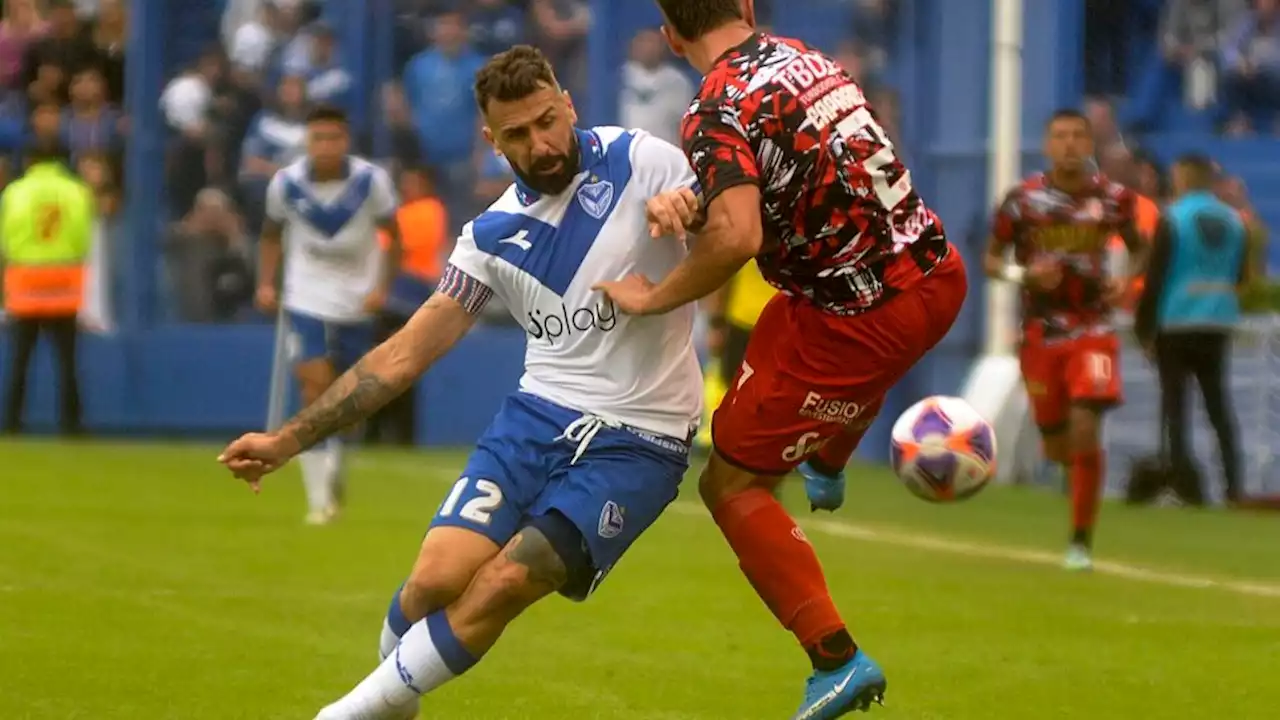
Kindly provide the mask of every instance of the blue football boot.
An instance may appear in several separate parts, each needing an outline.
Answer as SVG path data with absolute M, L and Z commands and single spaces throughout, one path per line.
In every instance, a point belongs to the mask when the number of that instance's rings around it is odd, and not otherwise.
M 800 464 L 797 470 L 804 479 L 806 493 L 811 505 L 811 511 L 824 510 L 833 512 L 843 505 L 845 493 L 845 477 L 843 472 L 831 476 L 820 473 L 807 462 Z
M 855 711 L 868 712 L 873 702 L 882 705 L 887 683 L 884 673 L 876 662 L 859 650 L 851 661 L 839 669 L 827 672 L 818 671 L 808 680 L 804 701 L 792 720 L 833 720 Z

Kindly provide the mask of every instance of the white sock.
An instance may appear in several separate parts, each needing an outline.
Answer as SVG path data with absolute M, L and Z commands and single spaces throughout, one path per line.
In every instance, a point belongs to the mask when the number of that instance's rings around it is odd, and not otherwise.
M 368 676 L 342 699 L 322 710 L 316 720 L 357 720 L 399 717 L 423 695 L 431 692 L 453 679 L 477 662 L 454 637 L 442 610 L 413 625 L 389 656 Z M 450 666 L 450 662 L 458 669 L 458 674 Z
M 322 448 L 313 448 L 300 454 L 298 458 L 306 494 L 308 507 L 311 512 L 322 512 L 329 504 L 331 499 L 328 483 L 328 474 L 326 469 L 328 464 L 328 452 Z
M 384 661 L 394 652 L 400 641 L 400 639 L 392 629 L 389 622 L 384 617 L 379 642 L 379 661 Z
M 333 437 L 326 442 L 327 458 L 325 469 L 325 480 L 330 500 L 341 504 L 345 491 L 345 443 L 341 438 Z
M 395 652 L 400 640 L 386 619 L 384 619 L 379 640 L 379 662 L 384 661 Z M 411 720 L 417 716 L 420 705 L 420 697 L 401 707 L 402 713 L 394 716 L 388 720 Z

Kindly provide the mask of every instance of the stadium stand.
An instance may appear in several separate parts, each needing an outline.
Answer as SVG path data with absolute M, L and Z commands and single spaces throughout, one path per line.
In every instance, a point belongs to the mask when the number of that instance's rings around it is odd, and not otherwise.
M 82 41 L 104 53 L 120 46 L 97 18 L 128 14 L 130 45 L 120 103 L 123 153 L 104 155 L 112 170 L 101 179 L 125 179 L 125 199 L 103 247 L 104 301 L 114 333 L 89 338 L 87 424 L 97 432 L 221 433 L 260 424 L 271 348 L 270 320 L 252 309 L 250 291 L 264 177 L 299 151 L 298 116 L 317 97 L 343 103 L 353 117 L 365 153 L 392 168 L 427 167 L 454 229 L 501 190 L 510 172 L 478 139 L 468 77 L 479 57 L 519 41 L 537 42 L 555 58 L 584 123 L 673 123 L 693 79 L 683 63 L 668 61 L 642 31 L 658 26 L 654 4 L 572 0 L 383 0 L 355 4 L 338 0 L 187 0 L 180 5 L 102 0 L 81 4 Z M 1025 168 L 1037 168 L 1040 121 L 1055 107 L 1086 103 L 1104 136 L 1099 155 L 1106 168 L 1161 200 L 1159 168 L 1185 149 L 1208 151 L 1223 165 L 1225 189 L 1265 227 L 1280 224 L 1280 170 L 1266 159 L 1276 149 L 1265 103 L 1250 109 L 1248 127 L 1224 100 L 1244 97 L 1216 69 L 1235 47 L 1267 68 L 1275 52 L 1264 33 L 1249 30 L 1251 3 L 1146 0 L 1102 13 L 1091 0 L 1027 4 L 1023 105 Z M 756 2 L 769 27 L 831 49 L 861 76 L 922 190 L 970 258 L 977 258 L 986 231 L 986 174 L 990 17 L 987 0 L 804 0 L 799 7 Z M 503 323 L 499 314 L 419 387 L 419 442 L 469 442 L 516 373 L 522 333 Z M 0 145 L 10 166 L 33 133 L 60 131 L 52 106 L 31 103 L 43 84 L 21 87 L 26 49 L 39 44 L 47 22 L 23 9 L 42 4 L 8 1 L 0 39 Z M 883 414 L 890 418 L 913 396 L 953 390 L 979 348 L 984 321 L 976 293 L 951 336 L 902 386 Z M 882 457 L 888 428 L 880 421 L 865 443 L 870 457 Z M 50 426 L 50 397 L 35 393 L 36 426 Z M 654 93 L 666 96 L 664 112 L 635 113 Z M 432 420 L 430 407 L 461 407 L 462 417 Z M 1267 264 L 1280 263 L 1273 246 Z

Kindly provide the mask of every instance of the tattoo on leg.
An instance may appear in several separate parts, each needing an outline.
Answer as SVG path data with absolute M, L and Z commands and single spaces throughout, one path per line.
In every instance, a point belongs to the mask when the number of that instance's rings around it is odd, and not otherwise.
M 535 528 L 524 528 L 510 543 L 505 552 L 505 557 L 512 562 L 522 565 L 528 570 L 528 583 L 544 588 L 549 592 L 557 590 L 567 582 L 567 570 L 563 561 L 544 535 Z

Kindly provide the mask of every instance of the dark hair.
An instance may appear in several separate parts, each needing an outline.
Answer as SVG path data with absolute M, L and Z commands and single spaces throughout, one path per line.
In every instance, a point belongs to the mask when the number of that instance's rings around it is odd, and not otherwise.
M 1176 161 L 1176 165 L 1187 171 L 1189 184 L 1202 188 L 1207 188 L 1217 179 L 1218 173 L 1212 158 L 1206 154 L 1199 152 L 1190 152 L 1180 156 Z
M 44 111 L 52 111 L 57 113 L 61 113 L 63 109 L 62 104 L 56 100 L 52 99 L 42 99 L 32 103 L 29 109 L 29 117 L 34 117 L 35 114 Z
M 306 123 L 309 125 L 314 123 L 329 122 L 340 124 L 345 126 L 349 124 L 347 114 L 342 109 L 335 106 L 322 104 L 316 106 L 309 111 L 306 117 Z
M 1092 123 L 1086 115 L 1080 111 L 1072 108 L 1064 108 L 1054 111 L 1053 113 L 1045 124 L 1046 131 L 1056 123 L 1065 120 L 1070 120 L 1083 122 L 1090 131 L 1092 131 Z
M 488 104 L 492 101 L 508 102 L 523 99 L 545 86 L 559 87 L 550 63 L 544 54 L 536 48 L 528 45 L 518 45 L 492 57 L 476 75 L 474 90 L 476 102 L 482 113 L 487 111 Z
M 69 155 L 60 142 L 52 141 L 37 141 L 28 147 L 25 153 L 25 157 L 29 165 L 33 165 L 48 162 L 66 163 Z
M 687 40 L 696 41 L 706 34 L 731 22 L 745 20 L 740 0 L 659 0 L 659 4 L 666 19 L 679 36 Z

